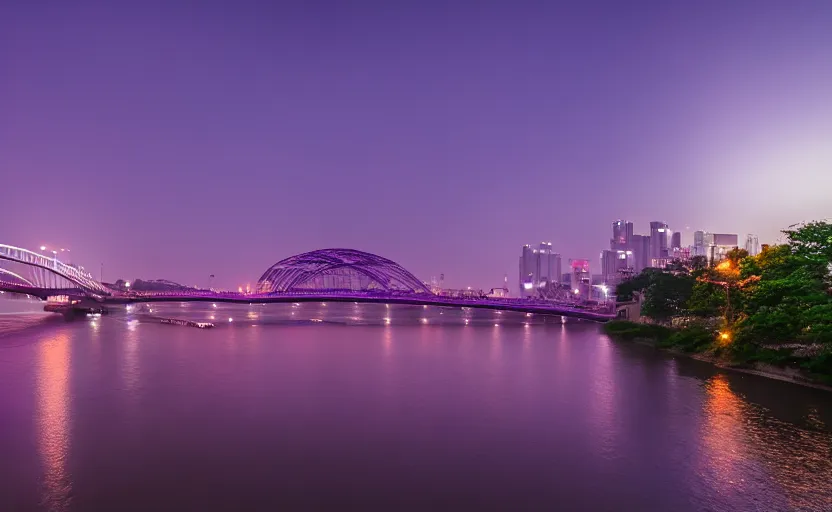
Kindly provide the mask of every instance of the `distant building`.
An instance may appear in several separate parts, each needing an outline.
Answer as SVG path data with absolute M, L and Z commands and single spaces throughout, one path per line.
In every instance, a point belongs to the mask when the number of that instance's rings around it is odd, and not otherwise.
M 584 259 L 578 259 L 574 260 L 570 260 L 571 280 L 570 285 L 574 296 L 581 299 L 588 300 L 591 294 L 592 278 L 589 266 L 589 261 Z
M 682 246 L 681 241 L 681 232 L 677 231 L 678 232 L 673 232 L 671 239 L 671 249 L 672 251 L 676 251 L 681 250 Z
M 738 234 L 728 234 L 706 233 L 705 236 L 705 241 L 707 249 L 707 257 L 709 262 L 713 262 L 722 260 L 728 252 L 738 247 Z
M 760 246 L 759 241 L 757 236 L 752 234 L 748 234 L 746 238 L 745 246 L 745 250 L 752 256 L 757 256 L 760 252 Z
M 638 273 L 650 266 L 650 237 L 642 235 L 633 235 L 630 245 L 630 249 L 633 254 L 633 269 L 635 273 Z
M 650 223 L 650 230 L 649 255 L 650 259 L 660 259 L 668 257 L 669 235 L 669 229 L 666 223 L 659 221 L 654 221 Z
M 705 237 L 706 233 L 702 231 L 694 231 L 694 241 L 692 249 L 692 256 L 706 256 L 707 250 L 706 252 Z
M 525 245 L 522 250 L 519 268 L 519 288 L 521 297 L 537 296 L 537 288 L 544 288 L 550 283 L 560 283 L 562 270 L 560 254 L 553 252 L 551 242 L 541 242 L 538 248 L 534 248 L 530 245 Z
M 601 283 L 609 285 L 614 285 L 619 283 L 623 277 L 634 274 L 634 255 L 632 250 L 605 250 L 601 252 L 600 258 L 602 271 L 602 278 Z
M 613 235 L 610 244 L 610 250 L 628 250 L 634 234 L 633 223 L 622 220 L 617 220 L 612 223 Z

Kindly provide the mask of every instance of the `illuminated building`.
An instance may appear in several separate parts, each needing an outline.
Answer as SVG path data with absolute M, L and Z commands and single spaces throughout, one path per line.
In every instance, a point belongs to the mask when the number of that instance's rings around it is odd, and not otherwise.
M 649 256 L 651 260 L 656 259 L 668 258 L 668 245 L 669 229 L 666 223 L 659 221 L 654 221 L 650 223 L 650 229 Z
M 553 252 L 551 242 L 541 242 L 538 248 L 532 248 L 529 244 L 523 247 L 519 265 L 519 281 L 520 297 L 536 296 L 538 288 L 544 288 L 550 283 L 560 283 L 562 271 L 560 254 Z
M 605 250 L 601 252 L 600 258 L 602 271 L 602 279 L 605 284 L 612 285 L 616 284 L 621 281 L 624 276 L 631 275 L 634 271 L 634 258 L 633 251 L 629 250 Z
M 592 280 L 589 265 L 589 261 L 584 259 L 577 259 L 575 260 L 570 260 L 571 278 L 570 286 L 576 298 L 587 300 L 590 298 Z
M 752 234 L 748 234 L 746 238 L 745 246 L 745 250 L 749 253 L 750 256 L 755 256 L 760 253 L 760 246 L 759 241 L 757 236 Z
M 617 220 L 612 223 L 613 232 L 613 236 L 610 242 L 610 249 L 615 250 L 625 250 L 630 248 L 629 245 L 631 243 L 634 232 L 633 231 L 633 223 L 621 220 Z
M 704 239 L 707 252 L 706 256 L 710 262 L 719 261 L 723 259 L 728 252 L 738 247 L 738 234 L 727 234 L 705 233 Z
M 692 254 L 694 256 L 705 256 L 707 252 L 705 242 L 705 232 L 701 231 L 694 231 L 694 240 Z

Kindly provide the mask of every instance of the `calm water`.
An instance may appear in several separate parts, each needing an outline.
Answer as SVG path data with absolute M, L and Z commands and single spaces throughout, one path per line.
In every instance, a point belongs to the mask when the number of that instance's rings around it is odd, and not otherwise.
M 321 304 L 234 308 L 175 304 L 155 307 L 153 315 L 216 320 L 220 325 L 211 331 L 164 325 L 127 313 L 66 323 L 58 317 L 2 315 L 0 330 L 0 510 L 445 510 L 610 510 L 647 511 L 754 510 L 832 510 L 832 394 L 748 375 L 723 373 L 703 363 L 670 357 L 645 347 L 612 342 L 593 325 L 472 311 Z

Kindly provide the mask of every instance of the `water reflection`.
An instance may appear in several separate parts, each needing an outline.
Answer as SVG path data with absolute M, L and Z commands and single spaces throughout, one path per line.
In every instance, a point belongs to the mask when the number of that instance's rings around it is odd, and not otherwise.
M 742 413 L 743 403 L 731 390 L 725 375 L 718 374 L 706 384 L 706 396 L 702 436 L 705 446 L 708 450 L 708 465 L 714 476 L 711 483 L 719 493 L 735 492 L 739 486 L 743 485 L 742 470 L 745 460 L 742 437 L 743 433 L 741 426 L 743 422 Z
M 463 510 L 451 504 L 485 500 L 504 511 L 527 499 L 532 510 L 830 510 L 832 462 L 830 395 L 783 383 L 720 370 L 686 358 L 675 359 L 642 346 L 612 342 L 591 325 L 574 322 L 524 325 L 525 316 L 479 314 L 465 327 L 465 312 L 361 306 L 361 317 L 373 325 L 337 325 L 353 314 L 353 305 L 315 304 L 280 309 L 287 320 L 296 309 L 305 319 L 324 308 L 323 322 L 285 325 L 277 312 L 272 325 L 262 313 L 255 329 L 249 327 L 241 309 L 187 307 L 197 316 L 209 311 L 236 321 L 208 331 L 102 318 L 98 330 L 87 321 L 55 326 L 46 336 L 15 335 L 5 341 L 0 360 L 14 371 L 0 374 L 0 404 L 14 404 L 15 395 L 35 398 L 33 430 L 28 409 L 0 408 L 0 430 L 11 424 L 7 439 L 24 445 L 31 434 L 38 450 L 0 453 L 6 468 L 43 467 L 38 493 L 21 488 L 17 508 L 7 506 L 0 491 L 0 511 L 80 508 L 100 510 L 231 510 L 241 495 L 269 510 L 313 510 L 321 508 L 309 500 L 323 489 L 360 510 L 400 510 L 404 502 L 419 510 Z M 448 500 L 425 502 L 425 487 Z M 181 501 L 169 503 L 172 480 Z M 274 482 L 294 482 L 276 492 Z M 11 379 L 28 371 L 32 379 Z M 25 390 L 8 385 L 25 381 Z
M 72 484 L 67 465 L 70 446 L 70 393 L 69 389 L 70 369 L 70 338 L 65 330 L 56 334 L 53 338 L 43 341 L 38 347 L 37 410 L 38 446 L 43 468 L 42 494 L 41 505 L 50 510 L 64 510 L 68 508 L 72 489 Z
M 772 417 L 769 412 L 733 391 L 728 377 L 718 373 L 707 382 L 702 435 L 707 454 L 706 465 L 712 476 L 710 483 L 720 493 L 739 497 L 761 493 L 773 483 L 785 492 L 781 494 L 788 502 L 767 504 L 773 509 L 804 510 L 828 510 L 832 499 L 827 479 L 832 473 L 832 436 L 829 432 L 808 430 Z M 767 478 L 750 481 L 743 477 L 754 472 L 763 472 Z
M 608 459 L 616 456 L 618 449 L 616 441 L 616 434 L 621 430 L 615 426 L 616 413 L 615 408 L 615 385 L 614 364 L 612 360 L 612 343 L 607 337 L 601 337 L 598 345 L 595 349 L 595 355 L 592 365 L 593 375 L 590 404 L 591 410 L 591 425 L 594 430 L 595 446 L 600 456 Z

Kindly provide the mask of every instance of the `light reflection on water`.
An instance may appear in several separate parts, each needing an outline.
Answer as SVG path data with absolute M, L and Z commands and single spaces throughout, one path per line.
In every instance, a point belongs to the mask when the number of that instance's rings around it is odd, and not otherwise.
M 38 414 L 37 418 L 39 451 L 43 467 L 42 494 L 41 505 L 50 510 L 64 510 L 69 506 L 72 488 L 72 483 L 67 466 L 70 449 L 71 412 L 70 407 L 70 371 L 71 367 L 70 344 L 70 335 L 65 331 L 60 331 L 52 336 L 40 342 L 38 349 L 38 367 L 37 392 Z
M 496 328 L 492 312 L 407 308 L 360 305 L 361 325 L 349 322 L 357 307 L 314 303 L 274 312 L 264 307 L 254 330 L 238 310 L 179 308 L 239 317 L 241 321 L 204 331 L 119 315 L 14 333 L 0 338 L 3 362 L 35 369 L 36 457 L 42 468 L 38 489 L 41 508 L 122 510 L 181 509 L 217 510 L 235 508 L 240 495 L 262 508 L 315 509 L 320 490 L 357 509 L 398 509 L 404 502 L 418 509 L 433 509 L 487 498 L 477 509 L 507 509 L 520 502 L 571 510 L 822 510 L 832 499 L 832 447 L 830 394 L 742 374 L 724 373 L 699 362 L 668 357 L 649 348 L 612 342 L 591 324 L 547 322 L 504 313 Z M 322 323 L 284 323 L 294 310 L 306 317 L 321 315 Z M 28 419 L 11 408 L 3 419 L 18 426 Z M 92 482 L 120 489 L 118 493 L 93 493 Z M 0 405 L 11 402 L 5 390 L 10 388 L 0 374 Z M 441 501 L 429 501 L 423 489 L 432 488 Z M 6 459 L 1 464 L 26 466 L 26 461 Z M 120 418 L 124 421 L 92 421 L 85 418 Z M 418 322 L 427 313 L 432 324 Z

